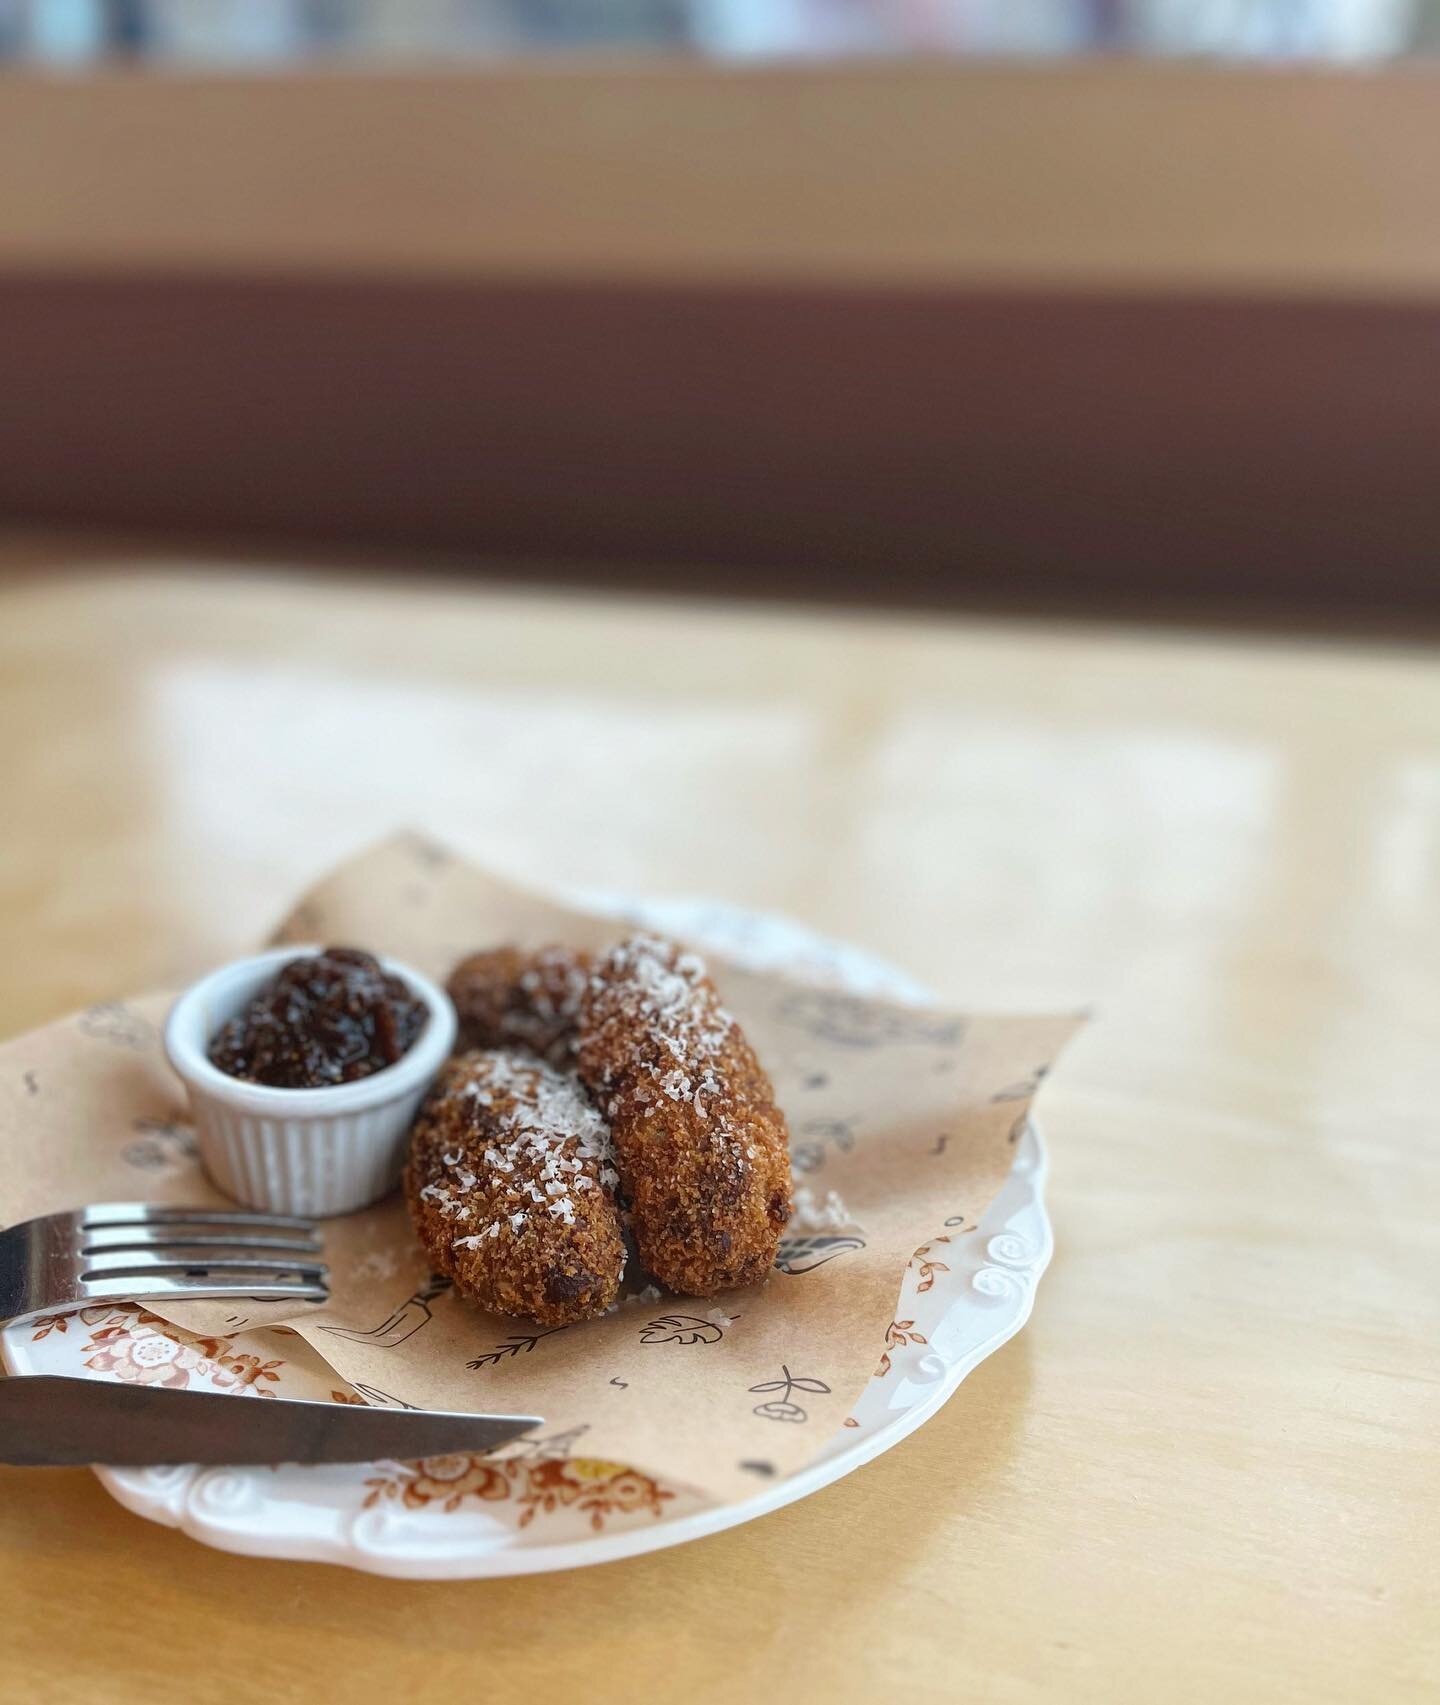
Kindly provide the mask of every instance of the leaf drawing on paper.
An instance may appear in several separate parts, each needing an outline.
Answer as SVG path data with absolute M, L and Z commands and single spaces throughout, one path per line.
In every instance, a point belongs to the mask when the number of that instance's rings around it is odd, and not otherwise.
M 827 1395 L 832 1389 L 818 1378 L 792 1375 L 787 1366 L 782 1365 L 781 1378 L 747 1388 L 752 1394 L 761 1395 L 773 1392 L 781 1393 L 780 1397 L 764 1402 L 754 1407 L 753 1413 L 760 1417 L 781 1422 L 804 1423 L 808 1418 L 807 1411 L 792 1399 L 792 1392 L 799 1391 Z
M 824 1117 L 807 1120 L 798 1127 L 797 1136 L 804 1140 L 792 1144 L 792 1165 L 795 1172 L 805 1174 L 816 1172 L 823 1167 L 830 1150 L 847 1153 L 855 1147 L 855 1118 Z
M 853 1233 L 836 1234 L 809 1234 L 785 1237 L 781 1240 L 774 1265 L 776 1269 L 792 1277 L 809 1272 L 845 1253 L 865 1248 L 865 1239 Z
M 824 990 L 806 990 L 790 993 L 779 1003 L 778 1012 L 783 1019 L 826 1041 L 848 1048 L 867 1049 L 892 1044 L 914 1043 L 947 1046 L 960 1042 L 964 1024 L 958 1019 L 917 1010 L 911 1011 Z
M 106 1002 L 91 1006 L 79 1017 L 78 1026 L 84 1034 L 98 1040 L 136 1050 L 144 1050 L 155 1041 L 155 1031 L 148 1021 L 132 1011 L 122 1002 Z
M 718 1343 L 724 1336 L 724 1326 L 732 1322 L 715 1310 L 710 1318 L 677 1314 L 663 1316 L 649 1322 L 641 1329 L 639 1336 L 642 1344 L 678 1343 L 682 1345 Z
M 138 1137 L 122 1150 L 122 1158 L 127 1164 L 142 1170 L 156 1171 L 188 1164 L 196 1158 L 198 1151 L 197 1142 L 193 1127 L 180 1121 L 138 1117 L 131 1124 Z
M 532 1352 L 543 1339 L 566 1329 L 563 1325 L 529 1333 L 517 1333 L 508 1338 L 488 1352 L 466 1363 L 467 1368 L 473 1371 L 489 1366 L 494 1366 L 507 1359 Z

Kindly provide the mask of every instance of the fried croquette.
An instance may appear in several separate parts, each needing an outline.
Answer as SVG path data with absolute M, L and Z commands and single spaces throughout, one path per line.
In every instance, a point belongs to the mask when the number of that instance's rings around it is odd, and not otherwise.
M 591 954 L 553 945 L 530 952 L 507 946 L 473 954 L 461 961 L 452 972 L 446 987 L 459 1016 L 459 1049 L 523 1047 L 561 1068 L 573 1065 L 579 1006 L 591 968 Z
M 734 1018 L 724 1009 L 699 957 L 655 936 L 639 935 L 620 944 L 601 960 L 582 997 L 577 1063 L 581 1076 L 610 1123 L 614 1152 L 639 1254 L 648 1271 L 674 1291 L 698 1296 L 762 1281 L 771 1267 L 792 1206 L 787 1130 L 767 1078 Z
M 615 1195 L 618 1181 L 606 1122 L 575 1078 L 522 1054 L 493 1051 L 466 1054 L 450 1061 L 413 1127 L 404 1187 L 417 1232 L 437 1270 L 453 1279 L 457 1292 L 496 1312 L 557 1326 L 604 1313 L 616 1296 L 626 1257 Z

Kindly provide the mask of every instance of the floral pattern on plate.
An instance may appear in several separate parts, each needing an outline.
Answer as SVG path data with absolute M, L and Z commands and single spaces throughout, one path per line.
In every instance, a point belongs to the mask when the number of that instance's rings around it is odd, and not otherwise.
M 273 1398 L 285 1359 L 238 1351 L 238 1340 L 200 1335 L 173 1324 L 132 1302 L 83 1308 L 70 1314 L 42 1315 L 30 1323 L 31 1343 L 40 1343 L 55 1333 L 65 1337 L 72 1322 L 89 1330 L 87 1341 L 79 1349 L 85 1370 L 125 1383 L 185 1390 L 194 1383 L 212 1389 Z
M 385 1498 L 398 1498 L 410 1509 L 436 1508 L 446 1514 L 459 1510 L 470 1497 L 483 1502 L 514 1502 L 517 1530 L 526 1528 L 539 1515 L 552 1515 L 565 1508 L 585 1514 L 593 1531 L 602 1531 L 609 1516 L 643 1512 L 657 1518 L 665 1515 L 664 1504 L 677 1496 L 654 1479 L 626 1466 L 594 1459 L 506 1460 L 469 1456 L 424 1459 L 408 1468 L 396 1465 L 367 1480 L 366 1509 Z

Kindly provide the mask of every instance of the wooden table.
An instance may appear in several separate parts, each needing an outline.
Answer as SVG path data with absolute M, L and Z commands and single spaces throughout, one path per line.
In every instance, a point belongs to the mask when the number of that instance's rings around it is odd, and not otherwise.
M 1440 1288 L 1435 1107 L 1440 1091 L 1440 675 L 1432 652 L 983 621 L 891 619 L 245 572 L 191 576 L 140 566 L 39 574 L 22 551 L 0 593 L 0 1033 L 19 1030 L 89 1000 L 175 979 L 254 941 L 317 870 L 400 824 L 417 824 L 516 874 L 712 895 L 782 910 L 890 956 L 955 1001 L 1007 1009 L 1095 1001 L 1099 1016 L 1045 1096 L 1059 1250 L 1028 1330 L 978 1370 L 936 1421 L 861 1473 L 762 1521 L 682 1549 L 565 1577 L 426 1585 L 221 1555 L 123 1513 L 85 1472 L 0 1474 L 0 1691 L 13 1698 L 179 1700 L 378 1698 L 1205 1701 L 1419 1701 L 1440 1684 L 1435 1604 Z

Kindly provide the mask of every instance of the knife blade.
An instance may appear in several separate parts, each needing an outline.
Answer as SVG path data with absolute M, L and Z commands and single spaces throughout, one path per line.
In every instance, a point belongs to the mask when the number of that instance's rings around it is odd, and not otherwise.
M 349 1463 L 488 1452 L 544 1423 L 540 1417 L 415 1410 L 284 1399 L 265 1400 L 222 1393 L 164 1389 L 56 1375 L 24 1375 L 0 1378 L 0 1463 L 28 1466 L 88 1465 L 147 1466 L 194 1464 L 243 1466 L 288 1463 Z

